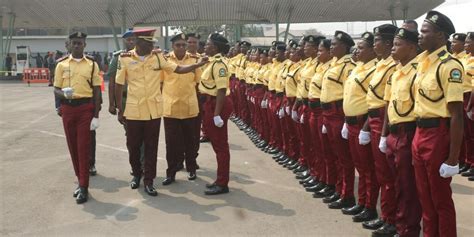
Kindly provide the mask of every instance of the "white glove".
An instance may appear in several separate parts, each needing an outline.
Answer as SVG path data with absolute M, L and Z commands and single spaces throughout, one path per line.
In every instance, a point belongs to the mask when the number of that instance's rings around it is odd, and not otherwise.
M 286 114 L 291 116 L 291 114 L 290 107 L 288 106 L 285 107 Z
M 294 110 L 292 110 L 291 113 L 291 117 L 295 122 L 299 122 L 297 121 L 299 120 L 297 112 Z
M 348 132 L 347 123 L 344 123 L 343 127 L 341 131 L 341 134 L 342 138 L 347 140 L 348 138 Z
M 278 113 L 279 118 L 282 119 L 284 117 L 285 113 L 283 107 L 281 108 L 280 109 Z
M 386 138 L 388 137 L 384 137 L 382 136 L 379 143 L 379 148 L 382 153 L 386 153 L 387 147 Z
M 304 114 L 303 112 L 300 118 L 300 121 L 298 121 L 302 124 L 304 124 Z
M 439 172 L 441 177 L 446 178 L 452 177 L 453 176 L 457 174 L 458 174 L 459 170 L 459 166 L 458 164 L 454 166 L 446 165 L 448 164 L 443 163 L 440 167 Z
M 262 100 L 260 104 L 260 107 L 264 109 L 265 107 L 266 109 L 265 102 L 267 101 L 263 100 Z
M 99 119 L 94 117 L 91 121 L 90 128 L 91 131 L 96 130 L 98 127 L 99 129 Z
M 67 99 L 72 99 L 73 94 L 74 90 L 74 89 L 70 87 L 65 87 L 67 88 L 62 88 L 63 94 L 64 92 L 64 97 Z
M 223 126 L 224 125 L 224 121 L 222 119 L 219 115 L 215 116 L 213 118 L 215 126 L 219 127 L 219 128 Z
M 472 110 L 467 112 L 467 116 L 470 120 L 474 120 L 473 115 L 473 114 Z
M 361 145 L 365 145 L 369 144 L 371 140 L 370 133 L 371 132 L 368 132 L 361 130 L 358 137 L 359 139 L 359 144 Z
M 327 134 L 327 130 L 325 126 L 326 125 L 322 125 L 322 134 Z

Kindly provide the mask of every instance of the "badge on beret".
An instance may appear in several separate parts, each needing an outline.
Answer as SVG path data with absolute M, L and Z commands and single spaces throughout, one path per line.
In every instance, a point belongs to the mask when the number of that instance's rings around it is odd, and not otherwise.
M 338 39 L 342 39 L 342 33 L 339 33 L 337 36 Z
M 458 83 L 462 83 L 462 74 L 460 70 L 458 69 L 452 69 L 450 73 L 450 78 L 447 80 L 450 82 Z
M 308 39 L 309 42 L 314 42 L 314 37 L 310 36 Z
M 219 76 L 221 77 L 225 77 L 226 76 L 226 72 L 225 68 L 221 68 L 219 71 Z
M 405 34 L 404 29 L 400 29 L 398 35 L 402 37 L 404 37 L 404 32 Z
M 185 34 L 182 33 L 181 35 L 181 39 L 185 40 L 186 38 Z
M 78 32 L 77 35 L 78 38 L 81 38 L 82 37 L 82 33 L 80 32 Z
M 366 34 L 365 33 L 363 37 L 366 39 L 367 39 L 371 36 L 367 33 Z
M 374 31 L 377 35 L 379 32 L 379 28 L 377 26 Z
M 438 15 L 434 14 L 436 15 L 433 15 L 430 19 L 430 21 L 434 22 L 432 23 L 436 23 L 436 22 L 438 19 Z

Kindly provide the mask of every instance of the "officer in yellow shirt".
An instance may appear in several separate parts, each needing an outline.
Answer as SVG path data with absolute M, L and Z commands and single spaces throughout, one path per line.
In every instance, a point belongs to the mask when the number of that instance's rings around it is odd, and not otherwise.
M 470 93 L 470 99 L 468 100 L 466 106 L 466 97 L 464 98 L 465 108 L 465 114 L 466 116 L 464 120 L 465 128 L 465 147 L 467 154 L 466 163 L 463 170 L 462 176 L 468 177 L 468 181 L 474 181 L 474 150 L 470 147 L 474 147 L 474 119 L 473 115 L 474 95 L 474 46 L 474 32 L 468 32 L 467 35 L 464 47 L 467 54 L 464 61 L 464 67 L 466 71 L 466 80 L 471 80 L 472 85 L 472 89 Z M 466 93 L 463 94 L 466 96 Z
M 120 55 L 116 80 L 116 94 L 122 93 L 123 84 L 127 83 L 128 89 L 128 95 L 126 103 L 125 112 L 122 105 L 121 97 L 116 97 L 119 108 L 118 119 L 122 124 L 126 123 L 127 131 L 127 147 L 129 151 L 129 161 L 132 167 L 133 177 L 130 185 L 133 190 L 139 188 L 142 173 L 144 173 L 144 178 L 145 192 L 153 197 L 158 194 L 156 190 L 153 186 L 153 180 L 156 176 L 156 169 L 158 142 L 160 128 L 161 118 L 163 114 L 163 102 L 160 85 L 164 76 L 164 72 L 173 72 L 181 74 L 190 72 L 207 63 L 206 57 L 198 63 L 187 66 L 179 65 L 169 61 L 164 57 L 160 51 L 153 51 L 153 44 L 155 41 L 153 37 L 155 30 L 143 29 L 134 31 L 134 34 L 137 38 L 136 49 Z M 143 142 L 145 144 L 145 148 L 144 171 L 139 161 L 140 151 L 140 147 Z
M 454 26 L 449 18 L 436 11 L 429 11 L 422 25 L 419 40 L 419 45 L 424 51 L 418 58 L 417 77 L 415 81 L 415 101 L 414 112 L 417 119 L 417 127 L 412 145 L 413 164 L 415 172 L 417 190 L 422 207 L 423 231 L 423 236 L 456 236 L 456 217 L 450 184 L 453 176 L 459 172 L 458 160 L 462 140 L 463 126 L 463 81 L 464 71 L 461 63 L 449 54 L 446 46 L 449 35 L 455 32 Z
M 184 74 L 180 74 L 166 71 L 164 77 L 162 93 L 163 95 L 163 108 L 164 124 L 166 144 L 166 158 L 168 166 L 166 173 L 166 177 L 161 184 L 168 185 L 175 181 L 175 176 L 180 167 L 184 159 L 186 163 L 186 169 L 189 174 L 188 179 L 192 180 L 196 179 L 196 159 L 198 155 L 199 145 L 199 134 L 196 132 L 200 127 L 198 99 L 196 91 L 197 82 L 199 81 L 201 71 L 199 68 L 192 72 Z M 172 51 L 166 59 L 178 65 L 191 65 L 198 62 L 199 57 L 186 51 L 186 42 L 187 38 L 185 34 L 181 33 L 176 35 L 169 40 L 172 42 Z
M 331 159 L 337 159 L 337 169 L 328 172 L 337 172 L 338 180 L 336 184 L 336 193 L 323 199 L 323 203 L 329 203 L 329 208 L 336 209 L 340 209 L 346 207 L 351 207 L 355 205 L 354 192 L 354 167 L 349 150 L 349 145 L 347 141 L 341 137 L 341 131 L 344 123 L 343 100 L 343 93 L 344 85 L 348 77 L 355 66 L 351 59 L 350 48 L 355 45 L 353 40 L 350 35 L 342 31 L 336 31 L 331 42 L 331 53 L 333 57 L 330 67 L 323 76 L 321 90 L 321 98 L 320 96 L 325 131 L 327 132 L 331 148 L 336 156 Z
M 346 208 L 342 208 L 343 214 L 353 215 L 353 222 L 359 222 L 368 221 L 377 218 L 377 214 L 376 207 L 378 198 L 379 188 L 375 174 L 375 168 L 370 145 L 363 145 L 359 144 L 358 136 L 367 118 L 368 106 L 366 99 L 369 82 L 371 81 L 377 61 L 374 49 L 374 36 L 371 32 L 366 32 L 361 35 L 361 40 L 357 44 L 357 56 L 358 62 L 346 82 L 344 86 L 343 108 L 345 116 L 345 122 L 340 135 L 349 142 L 349 146 L 354 165 L 359 175 L 358 190 L 358 200 L 356 205 Z
M 415 93 L 414 86 L 417 71 L 418 33 L 404 28 L 400 28 L 396 31 L 392 53 L 392 57 L 399 62 L 393 75 L 387 82 L 385 90 L 384 100 L 388 102 L 386 120 L 388 119 L 389 133 L 384 143 L 381 138 L 379 149 L 386 154 L 392 170 L 394 170 L 397 177 L 395 184 L 395 188 L 397 195 L 397 210 L 396 221 L 397 233 L 401 236 L 419 236 L 420 231 L 421 207 L 417 193 L 416 184 L 412 162 L 411 146 L 416 128 L 416 118 L 414 112 L 414 107 L 415 103 L 414 98 Z
M 69 35 L 69 42 L 71 54 L 59 60 L 56 67 L 54 77 L 54 95 L 61 100 L 61 104 L 60 109 L 67 142 L 76 177 L 77 177 L 79 185 L 73 193 L 77 204 L 85 203 L 88 199 L 89 173 L 89 163 L 91 148 L 91 130 L 96 130 L 99 125 L 99 112 L 101 108 L 101 89 L 100 91 L 101 80 L 99 76 L 99 67 L 95 61 L 83 54 L 86 46 L 86 34 L 81 32 L 76 32 Z
M 205 186 L 209 189 L 205 191 L 205 195 L 215 195 L 229 192 L 228 185 L 229 177 L 230 154 L 229 149 L 227 127 L 227 121 L 232 111 L 232 100 L 227 96 L 230 92 L 229 87 L 229 74 L 227 64 L 227 60 L 221 56 L 227 53 L 230 47 L 227 39 L 218 33 L 215 33 L 210 35 L 206 43 L 205 52 L 210 58 L 210 62 L 203 70 L 199 87 L 199 91 L 207 96 L 204 106 L 205 111 L 203 121 L 205 128 L 210 139 L 212 147 L 216 154 L 217 164 L 217 176 L 216 181 Z
M 240 119 L 237 124 L 242 130 L 247 129 L 250 122 L 250 114 L 248 106 L 247 95 L 247 84 L 246 84 L 244 72 L 247 67 L 248 63 L 248 53 L 252 43 L 245 41 L 241 41 L 240 44 L 240 52 L 241 54 L 240 59 L 237 64 L 236 71 L 236 76 L 239 80 L 238 91 L 239 97 L 238 103 L 239 105 L 238 116 Z
M 370 144 L 375 164 L 375 170 L 377 178 L 381 191 L 381 215 L 378 219 L 368 222 L 363 223 L 364 228 L 375 230 L 373 233 L 379 235 L 392 235 L 396 233 L 395 220 L 396 211 L 395 176 L 391 171 L 386 155 L 380 151 L 379 144 L 382 136 L 386 137 L 387 131 L 382 131 L 386 109 L 386 103 L 384 100 L 385 87 L 388 79 L 393 73 L 396 67 L 396 63 L 391 56 L 391 51 L 393 44 L 394 35 L 397 27 L 390 24 L 384 24 L 374 28 L 374 49 L 379 60 L 369 84 L 367 93 L 368 113 L 368 119 L 359 134 L 359 144 L 364 145 Z
M 268 92 L 267 88 L 268 82 L 268 77 L 270 70 L 271 63 L 269 63 L 268 50 L 261 49 L 259 60 L 259 67 L 257 71 L 256 80 L 255 90 L 256 96 L 256 105 L 260 122 L 257 128 L 260 135 L 261 141 L 255 145 L 262 150 L 265 150 L 269 143 L 270 139 L 270 132 L 271 128 L 269 124 L 268 117 L 268 106 L 265 97 Z

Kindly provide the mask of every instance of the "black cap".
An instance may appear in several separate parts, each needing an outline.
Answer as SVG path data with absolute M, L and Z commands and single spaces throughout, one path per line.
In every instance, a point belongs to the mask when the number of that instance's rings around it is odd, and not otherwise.
M 229 43 L 227 39 L 223 36 L 218 33 L 214 33 L 209 35 L 209 39 L 215 43 L 222 44 L 227 44 Z
M 324 36 L 320 36 L 308 35 L 303 38 L 304 42 L 307 42 L 318 45 L 319 44 L 321 40 L 322 40 L 326 38 Z
M 187 36 L 183 33 L 179 33 L 181 34 L 178 34 L 174 36 L 171 37 L 170 41 L 173 42 L 177 41 L 178 40 L 187 40 Z
M 354 46 L 355 44 L 351 36 L 345 32 L 341 31 L 335 31 L 335 33 L 334 37 L 340 41 L 341 41 L 350 47 Z
M 191 37 L 199 39 L 202 37 L 198 34 L 196 33 L 190 33 L 186 34 L 187 39 L 188 38 Z
M 69 35 L 69 39 L 79 38 L 80 39 L 85 39 L 87 36 L 88 35 L 82 32 L 78 31 L 79 32 L 75 32 Z
M 294 40 L 295 39 L 290 39 L 288 43 L 288 46 L 289 44 L 290 48 L 294 48 L 295 49 L 299 46 L 298 41 Z
M 379 26 L 378 26 L 374 28 L 374 34 L 375 36 L 379 35 L 383 36 L 387 36 L 391 38 L 393 38 L 398 28 L 395 26 L 391 24 L 384 24 Z
M 466 36 L 466 38 L 470 39 L 474 39 L 474 32 L 468 32 Z
M 374 44 L 374 35 L 370 32 L 366 32 L 361 35 L 361 40 L 365 41 L 371 46 L 375 45 Z
M 448 35 L 455 33 L 455 28 L 453 24 L 449 18 L 441 13 L 436 11 L 429 11 L 424 21 L 430 23 L 436 27 L 441 31 L 442 31 Z
M 409 41 L 416 44 L 418 43 L 418 32 L 409 30 L 407 29 L 402 28 L 398 28 L 395 34 L 395 37 L 398 38 L 408 41 Z
M 241 46 L 251 47 L 252 45 L 250 42 L 246 41 L 241 41 L 240 43 L 240 47 Z
M 462 33 L 456 33 L 452 35 L 452 38 L 456 40 L 463 41 L 465 41 L 467 36 L 466 34 Z

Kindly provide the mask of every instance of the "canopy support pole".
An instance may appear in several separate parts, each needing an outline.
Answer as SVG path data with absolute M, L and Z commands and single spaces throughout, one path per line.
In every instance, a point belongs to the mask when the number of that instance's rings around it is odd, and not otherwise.
M 0 29 L 0 75 L 6 75 L 2 72 L 4 68 L 4 58 L 3 37 L 3 29 Z M 3 24 L 3 13 L 2 15 L 0 11 L 0 26 L 4 25 Z
M 275 21 L 276 35 L 276 39 L 274 40 L 279 41 L 279 23 L 278 25 L 279 19 L 278 15 L 279 13 L 279 6 L 277 5 L 275 9 Z
M 290 7 L 287 20 L 287 24 L 285 33 L 284 42 L 287 42 L 288 35 L 290 26 L 290 22 L 292 14 L 294 8 L 292 7 Z
M 111 26 L 113 36 L 117 52 L 119 49 L 120 51 L 120 46 L 119 41 L 117 35 L 115 26 L 112 14 L 110 11 L 107 11 L 107 15 L 108 15 Z
M 167 20 L 165 23 L 165 28 L 164 47 L 167 51 L 169 46 L 168 40 L 169 32 L 169 24 Z
M 5 52 L 8 53 L 10 52 L 10 50 L 12 39 L 14 28 L 16 17 L 16 15 L 12 13 L 11 12 L 9 30 L 8 29 L 9 33 L 7 40 L 6 48 Z

